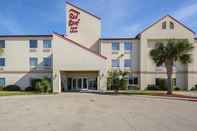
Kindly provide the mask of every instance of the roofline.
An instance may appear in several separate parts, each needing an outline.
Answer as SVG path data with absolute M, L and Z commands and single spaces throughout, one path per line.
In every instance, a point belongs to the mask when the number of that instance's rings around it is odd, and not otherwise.
M 100 57 L 104 59 L 106 59 L 108 58 L 104 56 L 97 53 L 82 45 L 70 39 L 63 36 L 62 35 L 55 32 L 54 33 L 55 35 L 59 37 L 72 43 L 86 50 L 87 51 L 91 52 L 91 53 Z
M 100 38 L 100 40 L 138 40 L 137 38 L 133 38 L 129 37 L 131 38 L 127 37 L 129 38 L 124 37 L 126 38 L 121 37 L 123 38 L 119 37 L 121 38 L 116 37 L 118 38 L 113 37 L 115 38 Z
M 66 4 L 68 4 L 86 13 L 98 19 L 99 20 L 101 20 L 101 18 L 88 11 L 86 11 L 86 10 L 79 7 L 67 1 L 66 0 Z
M 150 28 L 165 18 L 168 17 L 172 18 L 172 19 L 181 25 L 185 28 L 190 31 L 194 34 L 195 34 L 195 32 L 184 24 L 176 19 L 170 15 L 165 15 L 167 16 L 164 16 L 149 26 L 144 29 L 144 30 L 137 34 L 136 38 L 137 38 L 143 33 Z
M 12 37 L 52 37 L 52 35 L 0 35 L 0 37 L 7 37 L 5 38 Z

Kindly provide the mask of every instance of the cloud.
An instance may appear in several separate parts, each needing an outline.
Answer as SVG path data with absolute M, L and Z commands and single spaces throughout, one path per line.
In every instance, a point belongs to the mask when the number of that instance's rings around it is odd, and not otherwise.
M 194 15 L 196 15 L 197 11 L 197 3 L 193 4 L 190 5 L 186 6 L 185 6 L 179 9 L 174 12 L 174 17 L 175 15 L 178 19 L 182 20 L 186 20 L 193 16 Z
M 138 33 L 139 33 L 139 32 L 142 28 L 143 27 L 139 24 L 132 24 L 134 25 L 129 25 L 124 27 L 122 31 L 125 35 L 126 34 L 134 36 Z

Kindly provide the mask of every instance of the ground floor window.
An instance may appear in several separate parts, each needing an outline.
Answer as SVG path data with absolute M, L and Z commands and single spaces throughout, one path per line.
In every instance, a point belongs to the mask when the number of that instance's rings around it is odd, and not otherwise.
M 167 82 L 167 79 L 163 78 L 157 78 L 155 80 L 155 84 L 158 86 L 162 86 L 160 85 L 166 86 Z M 172 81 L 173 86 L 176 86 L 176 78 L 173 78 Z
M 89 78 L 88 81 L 88 89 L 91 90 L 96 90 L 97 88 L 97 79 L 95 78 Z
M 5 78 L 0 78 L 0 87 L 5 87 Z
M 173 81 L 173 86 L 176 86 L 176 78 L 174 78 Z
M 138 85 L 138 77 L 130 76 L 129 76 L 128 80 L 128 84 L 131 85 Z
M 91 90 L 97 90 L 97 78 L 95 77 L 90 78 L 86 77 L 69 77 L 71 78 L 67 78 L 67 90 L 88 90 L 86 89 Z

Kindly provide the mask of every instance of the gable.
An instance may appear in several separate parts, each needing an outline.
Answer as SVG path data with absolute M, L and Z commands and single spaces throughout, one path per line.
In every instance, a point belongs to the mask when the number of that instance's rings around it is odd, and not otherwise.
M 87 48 L 73 41 L 63 37 L 61 35 L 55 34 L 54 33 L 53 40 L 53 53 L 54 69 L 65 70 L 70 70 L 68 71 L 77 70 L 85 70 L 92 71 L 101 70 L 106 67 L 106 57 L 100 55 L 93 52 Z
M 143 37 L 141 36 L 149 37 L 154 39 L 155 38 L 162 39 L 185 38 L 189 38 L 194 37 L 195 33 L 195 32 L 190 29 L 186 26 L 171 16 L 168 15 L 164 17 L 159 20 L 150 26 L 145 29 L 145 30 L 138 34 L 138 36 Z M 166 29 L 162 29 L 162 23 L 165 22 L 166 22 Z M 173 23 L 174 25 L 174 29 L 170 29 L 170 23 Z
M 101 19 L 94 15 L 72 4 L 67 2 L 66 11 L 66 22 L 66 34 L 68 38 L 74 40 L 82 45 L 95 51 L 99 51 L 98 50 L 97 46 L 94 45 L 98 45 L 98 40 L 100 39 L 101 35 Z M 75 12 L 77 13 L 74 13 Z

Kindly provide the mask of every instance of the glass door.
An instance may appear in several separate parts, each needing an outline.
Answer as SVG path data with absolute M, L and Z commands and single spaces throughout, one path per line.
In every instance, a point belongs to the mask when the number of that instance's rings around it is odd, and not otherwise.
M 83 90 L 87 90 L 88 89 L 87 82 L 87 78 L 82 78 L 83 80 L 83 84 L 82 88 Z
M 88 88 L 88 82 L 87 78 L 81 77 L 77 78 L 72 78 L 72 90 L 87 90 Z

